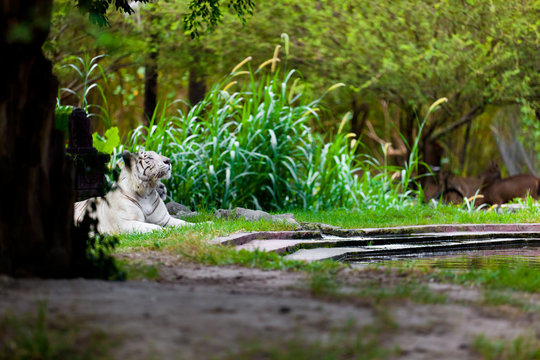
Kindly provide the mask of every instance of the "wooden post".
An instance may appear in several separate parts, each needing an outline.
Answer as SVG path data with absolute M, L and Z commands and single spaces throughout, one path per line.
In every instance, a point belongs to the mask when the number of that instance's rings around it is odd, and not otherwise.
M 69 117 L 69 146 L 67 151 L 73 158 L 75 169 L 75 182 L 74 182 L 76 197 L 78 201 L 93 197 L 104 195 L 105 175 L 106 165 L 110 159 L 109 155 L 100 153 L 93 147 L 92 136 L 90 130 L 90 120 L 84 110 L 80 108 L 75 108 Z

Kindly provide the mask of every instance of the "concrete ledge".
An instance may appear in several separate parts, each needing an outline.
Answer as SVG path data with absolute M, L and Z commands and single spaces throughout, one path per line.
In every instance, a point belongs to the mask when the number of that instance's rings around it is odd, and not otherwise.
M 450 224 L 428 225 L 419 225 L 398 227 L 378 228 L 374 228 L 354 229 L 350 230 L 337 228 L 341 234 L 337 236 L 358 236 L 354 234 L 360 233 L 368 236 L 378 235 L 405 234 L 420 233 L 430 233 L 463 232 L 469 231 L 476 232 L 540 232 L 540 223 L 521 223 L 519 224 Z
M 374 256 L 389 255 L 401 255 L 408 254 L 427 253 L 482 249 L 512 247 L 531 245 L 540 245 L 540 238 L 530 239 L 497 239 L 450 243 L 442 244 L 439 243 L 433 244 L 414 245 L 398 247 L 394 247 L 390 246 L 386 248 L 377 246 L 369 247 L 345 247 L 325 248 L 303 249 L 297 251 L 292 254 L 284 256 L 285 259 L 311 261 L 327 260 L 348 261 L 360 260 Z
M 540 245 L 540 224 L 458 224 L 424 225 L 386 228 L 343 229 L 323 224 L 310 223 L 302 226 L 310 230 L 296 231 L 275 231 L 240 233 L 233 234 L 211 240 L 212 244 L 234 245 L 237 249 L 269 251 L 284 254 L 286 259 L 300 259 L 310 261 L 325 259 L 344 260 L 369 256 L 394 255 L 399 254 L 412 254 L 430 251 L 444 251 L 467 250 L 486 247 L 515 247 L 530 244 Z
M 336 242 L 330 242 L 319 239 L 315 240 L 299 240 L 289 239 L 285 240 L 277 239 L 269 239 L 267 240 L 254 240 L 244 244 L 235 246 L 237 250 L 247 250 L 251 251 L 258 250 L 270 252 L 275 252 L 279 254 L 284 254 L 292 252 L 304 247 L 309 248 L 334 247 Z
M 389 235 L 354 237 L 346 238 L 331 236 L 325 236 L 321 239 L 278 239 L 274 238 L 266 239 L 256 239 L 245 242 L 245 238 L 236 242 L 236 249 L 271 251 L 281 254 L 285 254 L 302 249 L 325 248 L 350 247 L 372 247 L 397 244 L 413 246 L 430 243 L 438 243 L 443 244 L 448 242 L 489 240 L 498 239 L 535 239 L 540 238 L 540 233 L 536 232 L 522 232 L 518 233 L 504 232 L 454 232 L 450 233 L 425 233 L 405 235 Z
M 288 239 L 322 239 L 322 234 L 318 231 L 304 231 L 278 231 L 256 232 L 248 232 L 232 234 L 228 236 L 216 238 L 211 240 L 210 243 L 214 244 L 233 245 L 242 245 L 254 240 L 262 240 L 277 239 L 281 240 Z

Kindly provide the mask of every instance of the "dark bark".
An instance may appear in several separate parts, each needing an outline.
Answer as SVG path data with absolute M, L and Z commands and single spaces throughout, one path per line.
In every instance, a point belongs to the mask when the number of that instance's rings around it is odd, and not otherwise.
M 403 114 L 400 118 L 400 124 L 401 134 L 404 138 L 408 146 L 407 153 L 402 156 L 396 156 L 394 160 L 394 164 L 399 166 L 403 166 L 408 159 L 410 151 L 414 145 L 415 137 L 415 122 L 417 118 L 417 113 L 415 109 L 411 107 L 406 107 Z M 422 144 L 420 144 L 420 149 L 421 149 Z
M 441 161 L 444 151 L 443 147 L 439 143 L 435 141 L 430 142 L 423 138 L 420 144 L 420 151 L 422 164 L 420 166 L 419 173 L 425 175 L 420 178 L 420 183 L 424 189 L 427 189 L 427 186 L 437 184 L 441 168 Z
M 412 148 L 415 138 L 414 133 L 416 126 L 415 128 L 415 124 L 417 117 L 417 112 L 412 108 L 408 108 L 406 112 L 405 121 L 405 133 L 404 135 L 408 144 L 410 148 Z
M 199 63 L 199 56 L 195 53 L 194 58 L 189 70 L 188 91 L 188 97 L 189 101 L 192 106 L 196 105 L 199 102 L 204 99 L 206 92 L 205 74 Z
M 98 152 L 93 146 L 92 134 L 90 130 L 90 120 L 84 110 L 80 108 L 74 109 L 69 117 L 69 146 L 67 150 L 74 163 L 74 187 L 76 200 L 81 201 L 90 198 L 104 196 L 106 167 L 110 159 L 109 155 Z
M 158 77 L 158 68 L 157 64 L 158 56 L 158 51 L 156 46 L 150 53 L 145 68 L 145 76 L 144 99 L 144 112 L 143 125 L 148 126 L 157 105 Z M 153 40 L 157 41 L 157 36 L 152 36 Z
M 367 103 L 358 104 L 357 100 L 353 97 L 352 103 L 353 113 L 351 123 L 351 131 L 359 137 L 362 133 L 366 125 L 367 118 L 369 114 L 369 107 Z
M 12 0 L 2 2 L 0 6 L 0 23 L 2 39 L 0 43 L 2 82 L 0 94 L 0 187 L 4 193 L 0 214 L 0 273 L 18 276 L 68 276 L 72 263 L 72 245 L 70 235 L 72 220 L 72 169 L 65 156 L 64 134 L 54 128 L 55 96 L 59 85 L 52 73 L 52 64 L 43 56 L 41 48 L 49 30 L 52 0 Z
M 464 169 L 467 155 L 469 142 L 470 140 L 471 123 L 470 120 L 467 124 L 465 132 L 465 137 L 462 152 L 460 158 L 460 165 L 461 169 Z

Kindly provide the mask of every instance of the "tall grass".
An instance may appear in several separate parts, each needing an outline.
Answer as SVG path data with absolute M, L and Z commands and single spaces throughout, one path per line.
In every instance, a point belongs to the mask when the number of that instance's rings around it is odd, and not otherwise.
M 184 111 L 178 103 L 163 106 L 156 110 L 148 126 L 140 126 L 131 132 L 126 144 L 115 149 L 117 156 L 125 148 L 135 151 L 140 145 L 171 158 L 173 165 L 173 176 L 166 183 L 170 198 L 195 208 L 232 208 L 237 206 L 274 211 L 289 209 L 322 210 L 336 208 L 400 208 L 411 205 L 420 190 L 412 191 L 418 171 L 418 138 L 410 147 L 410 157 L 403 168 L 392 168 L 371 158 L 357 154 L 358 144 L 353 133 L 347 133 L 349 115 L 344 116 L 336 132 L 325 137 L 312 131 L 312 125 L 318 122 L 322 96 L 314 99 L 307 91 L 301 75 L 294 70 L 283 72 L 276 65 L 275 56 L 254 70 L 249 65 L 250 58 L 243 61 L 226 78 L 211 89 L 202 101 Z M 421 131 L 434 105 L 419 126 Z M 333 91 L 344 84 L 336 84 L 326 91 Z M 248 71 L 239 70 L 247 65 Z
M 66 64 L 61 67 L 69 69 L 74 71 L 81 85 L 79 91 L 64 87 L 60 91 L 69 93 L 75 97 L 78 101 L 78 106 L 82 107 L 87 112 L 89 117 L 97 117 L 102 120 L 108 129 L 111 125 L 110 115 L 108 110 L 109 106 L 106 95 L 103 88 L 93 77 L 95 72 L 99 72 L 98 78 L 107 83 L 107 78 L 103 69 L 99 62 L 106 55 L 100 55 L 92 57 L 86 53 L 83 57 L 77 56 L 70 56 L 65 59 Z M 95 104 L 91 104 L 88 99 L 92 90 L 97 90 L 101 99 L 102 105 Z M 58 107 L 60 103 L 58 99 Z
M 380 209 L 401 209 L 415 204 L 418 200 L 423 199 L 423 190 L 416 184 L 419 176 L 419 165 L 422 164 L 419 153 L 419 141 L 421 137 L 422 131 L 430 115 L 442 102 L 446 102 L 447 98 L 441 98 L 431 105 L 423 120 L 418 122 L 418 133 L 413 143 L 409 145 L 402 135 L 402 139 L 409 149 L 409 157 L 405 162 L 403 167 L 397 166 L 392 166 L 388 164 L 388 148 L 389 144 L 382 146 L 382 150 L 384 158 L 382 165 L 374 158 L 368 155 L 364 155 L 364 160 L 361 165 L 362 170 L 357 189 L 363 209 L 369 210 Z
M 255 71 L 235 71 L 210 91 L 202 101 L 185 112 L 178 110 L 175 115 L 169 116 L 164 105 L 160 112 L 155 112 L 148 127 L 140 126 L 131 133 L 127 146 L 132 151 L 140 144 L 148 150 L 153 150 L 171 158 L 173 163 L 173 175 L 166 185 L 169 192 L 175 200 L 197 207 L 214 208 L 230 208 L 238 206 L 269 210 L 280 210 L 294 208 L 324 209 L 335 207 L 359 206 L 357 178 L 353 174 L 358 168 L 358 157 L 355 153 L 357 147 L 345 133 L 339 131 L 326 143 L 321 136 L 310 131 L 312 123 L 318 121 L 318 114 L 321 98 L 313 99 L 304 89 L 301 76 L 294 70 L 282 74 L 278 68 L 272 72 L 263 67 Z M 246 77 L 245 81 L 237 82 L 240 76 Z

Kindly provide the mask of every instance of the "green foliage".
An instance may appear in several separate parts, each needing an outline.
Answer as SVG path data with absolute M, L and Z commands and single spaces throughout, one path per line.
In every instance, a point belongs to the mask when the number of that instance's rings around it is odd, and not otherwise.
M 501 360 L 505 359 L 520 360 L 532 360 L 540 358 L 540 343 L 532 336 L 521 336 L 512 340 L 496 339 L 490 339 L 483 335 L 482 335 L 475 338 L 472 346 L 473 350 L 481 355 L 484 360 Z
M 57 101 L 57 104 L 55 110 L 55 129 L 63 131 L 67 134 L 65 135 L 67 136 L 69 124 L 69 117 L 72 111 L 73 111 L 73 107 L 68 105 L 66 106 L 60 105 L 59 101 Z
M 82 84 L 80 93 L 68 88 L 62 88 L 61 90 L 69 93 L 75 96 L 79 101 L 79 105 L 87 112 L 89 117 L 97 116 L 102 120 L 107 128 L 111 126 L 108 108 L 108 101 L 102 86 L 98 83 L 92 80 L 93 72 L 98 71 L 102 80 L 106 83 L 107 79 L 103 69 L 98 61 L 106 55 L 100 55 L 90 58 L 90 55 L 85 54 L 85 57 L 71 56 L 63 60 L 66 64 L 62 66 L 71 69 L 76 73 Z M 90 104 L 88 98 L 93 89 L 97 90 L 100 96 L 102 105 L 96 104 Z M 93 108 L 99 109 L 99 113 L 93 113 L 91 112 Z M 58 101 L 58 106 L 60 105 L 60 101 Z
M 159 271 L 157 267 L 153 265 L 148 265 L 141 262 L 132 261 L 128 260 L 119 260 L 118 265 L 122 271 L 126 273 L 126 280 L 158 280 L 160 277 Z
M 222 11 L 223 23 L 201 41 L 189 41 L 182 29 L 182 19 L 190 16 L 189 1 L 175 0 L 140 6 L 137 16 L 126 17 L 121 14 L 110 13 L 112 29 L 99 29 L 85 25 L 68 10 L 72 0 L 57 0 L 55 6 L 51 38 L 46 47 L 57 62 L 67 52 L 86 50 L 93 54 L 106 53 L 111 54 L 109 75 L 120 100 L 116 100 L 114 112 L 133 123 L 140 120 L 140 96 L 143 83 L 137 71 L 144 68 L 149 52 L 159 48 L 159 92 L 163 102 L 185 96 L 189 72 L 203 82 L 212 83 L 220 79 L 239 57 L 252 56 L 255 61 L 262 62 L 273 48 L 273 40 L 287 32 L 292 40 L 283 44 L 286 51 L 279 57 L 285 69 L 296 68 L 309 79 L 309 86 L 319 93 L 335 82 L 346 82 L 349 91 L 335 92 L 326 99 L 331 102 L 332 111 L 320 116 L 325 126 L 358 104 L 369 104 L 369 119 L 383 139 L 389 139 L 394 127 L 399 129 L 411 144 L 419 126 L 410 120 L 424 115 L 428 104 L 443 95 L 450 100 L 425 126 L 424 137 L 442 139 L 454 155 L 464 147 L 462 136 L 453 136 L 463 116 L 476 109 L 473 117 L 481 113 L 487 104 L 529 103 L 532 110 L 538 109 L 539 77 L 535 56 L 538 41 L 537 14 L 540 8 L 540 1 L 497 0 L 471 3 L 440 0 L 417 2 L 408 0 L 369 2 L 359 0 L 331 1 L 315 6 L 309 0 L 297 0 L 293 2 L 257 2 L 257 9 L 249 19 L 249 31 L 238 25 L 238 11 L 233 5 L 248 2 L 194 1 L 194 9 L 205 10 L 208 17 L 218 12 L 210 10 L 218 6 L 223 10 L 229 3 L 235 14 Z M 487 147 L 482 143 L 482 160 L 497 150 L 492 140 Z M 472 127 L 471 139 L 478 137 L 478 131 L 489 131 L 489 123 L 481 128 Z M 383 116 L 379 100 L 388 104 L 390 117 Z M 352 131 L 360 137 L 362 130 L 356 117 Z M 482 167 L 475 160 L 470 166 Z M 378 147 L 372 150 L 380 157 Z M 72 81 L 66 77 L 61 83 Z
M 209 30 L 213 30 L 222 19 L 223 15 L 220 9 L 220 0 L 190 0 L 189 5 L 190 12 L 184 16 L 184 29 L 189 34 L 192 39 L 197 37 Z M 250 0 L 227 0 L 227 6 L 231 11 L 233 13 L 240 18 L 243 24 L 245 23 L 245 15 L 247 14 L 251 15 L 255 4 Z
M 79 322 L 67 323 L 63 321 L 59 323 L 50 321 L 47 316 L 46 303 L 39 303 L 37 313 L 24 315 L 19 317 L 7 312 L 0 317 L 0 359 L 21 360 L 33 359 L 52 360 L 58 359 L 73 360 L 110 359 L 108 354 L 110 347 L 110 342 L 103 333 L 95 331 L 81 331 Z
M 134 12 L 128 0 L 76 0 L 78 9 L 79 8 L 82 13 L 88 13 L 89 18 L 92 22 L 97 24 L 101 26 L 109 25 L 106 15 L 108 9 L 110 5 L 114 2 L 116 9 L 124 12 L 130 14 Z M 137 2 L 147 2 L 150 0 L 134 0 Z
M 522 259 L 516 259 L 512 266 L 504 265 L 500 265 L 485 269 L 471 269 L 465 272 L 442 272 L 438 277 L 441 279 L 463 284 L 472 284 L 484 287 L 490 289 L 507 289 L 537 293 L 540 292 L 540 270 L 535 264 L 531 264 Z
M 140 145 L 171 158 L 173 169 L 172 177 L 166 183 L 170 196 L 178 202 L 208 209 L 242 207 L 270 210 L 296 209 L 363 208 L 401 208 L 411 205 L 415 196 L 421 196 L 421 190 L 412 190 L 419 167 L 418 152 L 421 131 L 429 116 L 445 98 L 434 103 L 419 126 L 419 133 L 411 147 L 410 155 L 403 168 L 389 166 L 370 159 L 361 163 L 356 151 L 359 144 L 351 133 L 345 131 L 349 116 L 344 117 L 336 133 L 327 140 L 311 131 L 311 125 L 319 120 L 318 115 L 321 98 L 312 100 L 294 69 L 283 75 L 279 71 L 265 72 L 263 67 L 273 62 L 269 60 L 261 65 L 258 71 L 239 71 L 237 66 L 230 76 L 213 88 L 202 101 L 194 106 L 186 113 L 179 111 L 177 116 L 168 116 L 164 105 L 159 113 L 155 110 L 149 126 L 140 126 L 131 133 L 127 145 L 116 149 L 114 154 L 120 154 L 125 147 L 133 151 Z M 240 84 L 233 79 L 241 75 L 250 76 L 245 83 Z M 241 87 L 237 92 L 227 92 L 233 86 Z M 341 85 L 337 84 L 329 89 L 327 94 Z M 397 181 L 390 171 L 398 175 Z
M 193 227 L 171 228 L 144 234 L 126 234 L 119 236 L 119 245 L 115 250 L 121 252 L 145 249 L 167 251 L 179 254 L 181 259 L 205 265 L 238 265 L 246 267 L 273 270 L 281 270 L 304 271 L 310 273 L 333 273 L 347 266 L 334 261 L 309 262 L 288 260 L 273 252 L 238 250 L 231 246 L 213 245 L 209 243 L 210 239 L 240 231 L 291 230 L 291 227 L 284 224 L 267 221 L 250 222 L 243 220 L 230 220 L 226 221 L 213 219 L 212 224 L 205 223 L 197 224 Z M 207 220 L 211 214 L 207 214 L 202 217 Z
M 340 284 L 338 279 L 334 272 L 327 271 L 325 272 L 316 272 L 311 275 L 308 282 L 310 291 L 313 295 L 318 296 L 337 296 Z
M 385 359 L 396 353 L 400 353 L 394 348 L 389 348 L 382 345 L 382 334 L 372 328 L 369 328 L 364 331 L 352 330 L 348 329 L 339 331 L 335 331 L 331 333 L 328 339 L 323 340 L 311 341 L 301 337 L 297 337 L 291 340 L 276 343 L 267 340 L 259 342 L 255 340 L 251 341 L 251 345 L 247 346 L 241 351 L 230 356 L 225 357 L 225 359 L 244 360 L 256 359 L 279 360 L 309 360 L 313 359 L 330 360 L 337 360 L 360 359 L 366 360 L 375 359 Z
M 226 6 L 244 23 L 246 14 L 252 14 L 255 4 L 250 0 L 189 0 L 189 12 L 184 15 L 184 28 L 186 32 L 192 39 L 197 38 L 209 30 L 213 30 L 222 19 L 221 7 Z M 114 2 L 116 10 L 130 14 L 134 13 L 133 5 L 127 0 L 76 0 L 77 6 L 81 12 L 87 13 L 91 22 L 101 26 L 106 26 L 110 25 L 109 21 L 106 15 L 110 5 Z M 135 2 L 147 3 L 150 0 L 135 0 Z
M 299 0 L 292 2 L 260 2 L 249 24 L 250 32 L 235 28 L 226 17 L 223 25 L 207 38 L 206 46 L 214 52 L 227 55 L 243 51 L 259 60 L 268 54 L 269 40 L 287 32 L 292 40 L 293 56 L 286 54 L 281 61 L 301 71 L 315 88 L 322 90 L 334 82 L 345 82 L 351 90 L 337 93 L 329 99 L 334 113 L 345 112 L 361 103 L 369 106 L 368 118 L 383 139 L 391 139 L 394 128 L 398 128 L 410 144 L 419 126 L 410 120 L 424 115 L 428 104 L 440 97 L 448 97 L 449 102 L 426 123 L 421 144 L 436 139 L 448 149 L 447 154 L 453 167 L 463 166 L 463 162 L 456 163 L 465 148 L 465 137 L 462 132 L 468 115 L 473 119 L 483 112 L 487 104 L 502 105 L 519 102 L 525 99 L 533 103 L 532 108 L 537 109 L 540 78 L 535 54 L 539 38 L 537 14 L 540 10 L 540 1 L 496 0 L 492 1 L 458 2 L 445 0 L 419 1 L 402 0 L 377 2 L 357 0 L 332 0 L 314 7 L 310 0 Z M 467 155 L 476 139 L 483 138 L 482 145 L 477 148 L 478 157 L 472 154 L 468 166 L 478 172 L 485 160 L 497 153 L 496 144 L 489 135 L 489 114 L 484 127 L 472 127 Z M 354 132 L 362 133 L 361 118 L 357 118 Z M 210 75 L 215 67 L 222 68 L 224 63 L 208 64 Z M 390 116 L 385 115 L 380 100 L 387 104 Z
M 93 145 L 97 150 L 99 152 L 108 154 L 112 154 L 115 148 L 119 146 L 120 144 L 119 130 L 118 127 L 112 127 L 107 129 L 103 137 L 96 132 L 92 134 L 93 141 Z
M 298 74 L 294 71 L 283 73 L 262 71 L 235 72 L 208 92 L 204 100 L 194 106 L 186 113 L 179 111 L 177 116 L 167 116 L 165 106 L 158 115 L 157 109 L 148 127 L 141 126 L 133 131 L 126 147 L 134 151 L 138 145 L 143 145 L 146 150 L 153 150 L 171 158 L 173 166 L 173 177 L 166 183 L 169 193 L 176 200 L 196 207 L 213 208 L 230 208 L 239 206 L 270 210 L 293 208 L 309 208 L 320 209 L 334 207 L 359 206 L 359 198 L 356 192 L 358 184 L 354 173 L 357 169 L 356 144 L 349 142 L 349 137 L 340 131 L 328 142 L 311 131 L 311 123 L 318 120 L 317 108 L 321 99 L 312 100 L 306 92 Z M 239 85 L 234 78 L 241 75 L 248 76 L 248 81 Z M 239 86 L 239 91 L 229 93 L 230 89 Z
M 116 237 L 110 237 L 97 234 L 96 235 L 88 237 L 86 247 L 86 269 L 83 269 L 82 275 L 87 277 L 111 280 L 126 280 L 126 273 L 119 269 L 114 258 L 110 254 L 120 242 Z
M 470 212 L 460 206 L 448 205 L 440 205 L 434 208 L 430 205 L 411 202 L 411 206 L 404 208 L 394 208 L 374 207 L 354 209 L 334 209 L 327 211 L 295 211 L 295 217 L 299 221 L 324 223 L 349 229 L 413 225 L 442 224 L 465 224 L 472 223 L 476 224 L 491 223 L 531 223 L 540 222 L 540 207 L 536 206 L 527 207 L 514 213 L 498 213 L 494 211 L 478 211 Z
M 73 265 L 73 274 L 79 276 L 90 278 L 97 278 L 111 280 L 125 280 L 126 274 L 118 268 L 115 260 L 111 255 L 112 251 L 118 246 L 119 242 L 118 238 L 106 236 L 97 233 L 97 220 L 91 218 L 88 214 L 96 211 L 96 203 L 92 201 L 88 205 L 89 211 L 84 218 L 72 232 L 72 237 L 74 240 L 73 251 L 75 255 L 75 259 Z

